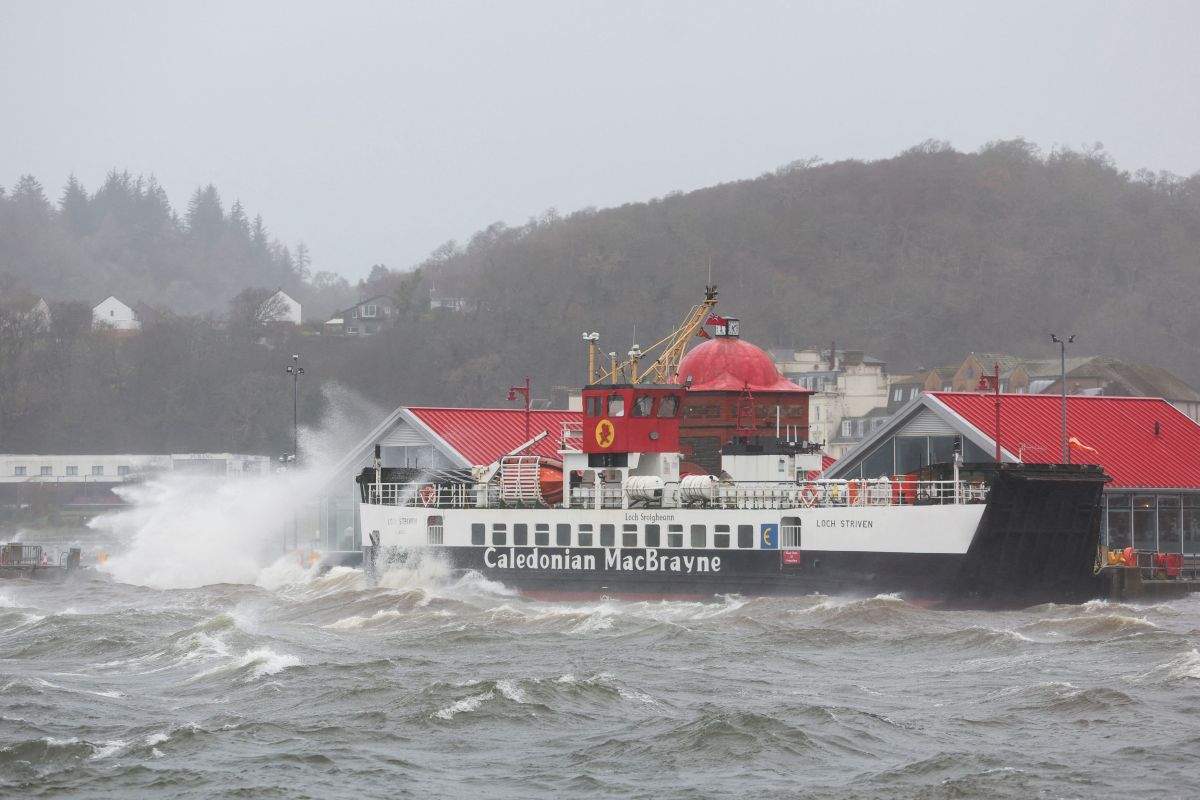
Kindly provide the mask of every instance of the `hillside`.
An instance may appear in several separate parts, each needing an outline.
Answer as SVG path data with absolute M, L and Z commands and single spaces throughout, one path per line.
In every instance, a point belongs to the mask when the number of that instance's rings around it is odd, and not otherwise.
M 80 301 L 94 304 L 112 294 L 130 303 L 141 301 L 177 314 L 224 313 L 231 299 L 249 287 L 284 288 L 297 297 L 332 307 L 349 302 L 347 281 L 329 273 L 310 274 L 311 258 L 303 242 L 293 251 L 270 235 L 260 215 L 250 219 L 239 201 L 226 210 L 215 186 L 198 187 L 182 216 L 174 210 L 161 186 L 155 181 L 112 170 L 101 187 L 91 194 L 72 176 L 54 203 L 34 176 L 24 175 L 9 193 L 0 186 L 0 300 L 19 294 L 45 297 L 52 301 Z
M 508 351 L 509 375 L 529 369 L 550 383 L 579 377 L 582 354 L 579 331 L 597 329 L 606 348 L 625 352 L 635 336 L 643 345 L 661 335 L 700 296 L 710 261 L 725 313 L 742 316 L 744 336 L 766 347 L 826 343 L 832 339 L 885 358 L 897 369 L 956 361 L 970 350 L 1052 355 L 1048 332 L 1076 332 L 1080 352 L 1103 353 L 1173 368 L 1193 383 L 1200 382 L 1200 366 L 1192 356 L 1200 334 L 1200 178 L 1120 171 L 1101 150 L 1042 152 L 1021 140 L 995 143 L 976 153 L 962 153 L 933 141 L 881 162 L 797 163 L 758 178 L 601 211 L 587 209 L 561 219 L 552 212 L 517 229 L 496 225 L 475 235 L 465 247 L 445 247 L 423 267 L 428 276 L 477 300 L 486 329 L 495 332 L 483 349 Z
M 272 334 L 273 349 L 259 344 L 263 329 L 233 317 L 227 327 L 178 314 L 125 339 L 91 332 L 89 306 L 62 301 L 117 293 L 174 307 L 175 312 L 222 309 L 243 286 L 278 284 L 326 300 L 352 292 L 345 281 L 327 273 L 308 281 L 299 262 L 237 208 L 224 212 L 214 190 L 199 190 L 183 219 L 176 216 L 152 184 L 117 175 L 87 200 L 77 229 L 70 188 L 56 208 L 30 179 L 0 199 L 0 451 L 230 451 L 280 453 L 290 448 L 291 385 L 283 369 L 289 353 L 301 353 L 307 370 L 300 387 L 301 424 L 316 424 L 329 407 L 321 386 L 340 385 L 383 410 L 403 404 L 505 406 L 507 389 L 529 373 L 536 397 L 550 397 L 554 386 L 577 386 L 585 379 L 586 351 L 580 332 L 599 331 L 603 350 L 625 354 L 635 340 L 644 347 L 666 334 L 701 296 L 710 270 L 721 291 L 721 313 L 742 318 L 742 335 L 763 347 L 840 344 L 886 359 L 893 371 L 960 361 L 968 350 L 1057 358 L 1047 333 L 1076 333 L 1072 355 L 1102 354 L 1166 368 L 1200 386 L 1200 314 L 1200 179 L 1120 171 L 1101 151 L 1044 153 L 1018 140 L 963 154 L 933 142 L 878 162 L 799 163 L 753 179 L 606 210 L 546 215 L 521 227 L 491 226 L 460 247 L 449 242 L 414 271 L 396 274 L 379 265 L 357 289 L 364 296 L 387 293 L 397 297 L 395 327 L 369 339 L 315 335 L 321 324 Z M 25 313 L 32 302 L 28 289 L 52 301 L 54 327 L 38 330 Z M 462 310 L 430 309 L 429 295 L 465 300 Z M 112 196 L 139 201 L 120 214 Z

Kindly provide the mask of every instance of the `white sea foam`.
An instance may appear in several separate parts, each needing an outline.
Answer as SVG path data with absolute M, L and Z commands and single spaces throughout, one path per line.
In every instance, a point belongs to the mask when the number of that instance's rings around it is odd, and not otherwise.
M 496 688 L 501 692 L 502 696 L 514 702 L 523 704 L 528 702 L 527 697 L 517 684 L 510 680 L 505 679 L 496 681 Z
M 1160 665 L 1145 673 L 1134 677 L 1132 682 L 1139 683 L 1172 682 L 1182 680 L 1200 680 L 1200 650 L 1193 649 L 1175 657 L 1165 664 Z
M 99 760 L 115 754 L 126 747 L 127 743 L 121 740 L 113 740 L 100 744 L 88 743 L 95 750 L 89 760 Z
M 201 672 L 184 682 L 190 683 L 214 676 L 248 670 L 245 680 L 249 681 L 275 674 L 301 663 L 298 657 L 288 654 L 279 654 L 267 647 L 261 647 L 246 652 L 240 657 L 226 663 Z
M 355 441 L 363 419 L 378 418 L 364 411 L 365 402 L 342 389 L 332 388 L 326 391 L 331 411 L 319 430 L 302 429 L 303 468 L 260 476 L 229 479 L 174 472 L 115 490 L 130 504 L 127 508 L 95 518 L 90 526 L 112 534 L 121 548 L 99 567 L 123 582 L 160 588 L 190 588 L 219 583 L 255 583 L 265 568 L 272 567 L 286 547 L 298 547 L 297 560 L 308 554 L 317 534 L 314 530 L 296 530 L 298 511 L 302 520 L 304 509 L 330 477 L 325 467 L 344 456 L 346 441 Z M 269 574 L 263 579 L 268 582 L 278 578 Z
M 387 623 L 400 619 L 405 616 L 403 612 L 392 609 L 383 609 L 369 616 L 360 616 L 356 615 L 339 620 L 322 627 L 331 629 L 352 630 L 364 628 Z
M 433 717 L 445 720 L 451 720 L 455 716 L 461 713 L 468 713 L 476 710 L 485 702 L 494 698 L 494 692 L 488 691 L 459 700 L 447 707 L 439 710 L 433 714 Z

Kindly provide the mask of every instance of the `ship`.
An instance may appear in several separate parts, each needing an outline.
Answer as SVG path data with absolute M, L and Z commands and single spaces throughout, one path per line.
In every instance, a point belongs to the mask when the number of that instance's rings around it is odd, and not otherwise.
M 749 384 L 697 384 L 682 359 L 692 337 L 710 339 L 695 350 L 736 347 L 740 321 L 716 315 L 717 289 L 711 285 L 680 326 L 645 352 L 635 346 L 621 364 L 609 353 L 609 368 L 598 368 L 598 334 L 588 334 L 588 383 L 581 388 L 582 416 L 552 433 L 545 431 L 492 463 L 459 470 L 430 471 L 382 466 L 378 444 L 373 465 L 358 474 L 363 567 L 373 578 L 392 566 L 435 558 L 455 571 L 472 571 L 533 597 L 545 599 L 707 599 L 724 595 L 895 595 L 918 603 L 988 607 L 1082 601 L 1097 596 L 1101 493 L 1106 477 L 1096 465 L 965 464 L 957 450 L 948 463 L 931 464 L 914 473 L 849 480 L 824 480 L 821 443 L 807 441 L 807 391 L 782 379 L 777 370 L 765 379 L 790 402 L 771 402 Z M 550 434 L 557 438 L 557 458 L 527 453 L 529 447 Z M 727 410 L 728 435 L 710 434 L 713 408 Z

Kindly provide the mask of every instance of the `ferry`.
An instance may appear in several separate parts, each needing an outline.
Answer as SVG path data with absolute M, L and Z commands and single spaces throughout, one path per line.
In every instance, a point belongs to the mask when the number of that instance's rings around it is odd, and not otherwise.
M 564 423 L 556 435 L 558 458 L 523 453 L 547 431 L 491 464 L 442 473 L 381 466 L 378 444 L 374 463 L 358 475 L 364 568 L 373 576 L 395 563 L 438 558 L 456 570 L 471 570 L 537 598 L 705 599 L 720 595 L 895 594 L 915 602 L 983 606 L 1017 606 L 1043 602 L 1076 602 L 1097 596 L 1101 490 L 1106 478 L 1099 467 L 1080 465 L 963 464 L 957 453 L 951 463 L 928 466 L 916 473 L 852 481 L 821 479 L 821 445 L 805 441 L 807 402 L 792 403 L 789 424 L 782 424 L 782 405 L 758 396 L 759 411 L 748 379 L 741 388 L 699 381 L 681 360 L 688 341 L 706 324 L 714 325 L 718 337 L 698 347 L 721 348 L 720 339 L 737 338 L 737 321 L 715 316 L 716 288 L 708 286 L 705 299 L 661 345 L 663 354 L 643 370 L 644 353 L 635 347 L 628 362 L 596 372 L 596 334 L 583 335 L 590 346 L 589 383 L 582 388 L 582 421 Z M 694 436 L 708 407 L 730 408 L 728 436 Z M 808 393 L 775 373 L 765 379 L 793 400 Z

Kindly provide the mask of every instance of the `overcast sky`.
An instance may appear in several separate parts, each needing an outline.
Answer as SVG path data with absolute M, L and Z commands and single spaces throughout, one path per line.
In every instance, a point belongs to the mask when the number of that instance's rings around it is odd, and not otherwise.
M 0 0 L 0 182 L 10 188 L 22 173 L 34 173 L 55 200 L 72 171 L 93 191 L 112 167 L 156 175 L 179 210 L 197 185 L 214 183 L 228 206 L 239 197 L 285 244 L 308 243 L 316 267 L 358 279 L 374 262 L 408 268 L 449 238 L 463 241 L 494 220 L 518 225 L 545 210 L 611 206 L 760 174 L 802 157 L 882 159 L 931 137 L 971 151 L 990 140 L 1022 136 L 1046 148 L 1102 142 L 1120 166 L 1193 174 L 1200 163 L 1200 2 L 763 2 L 249 2 L 66 2 Z

